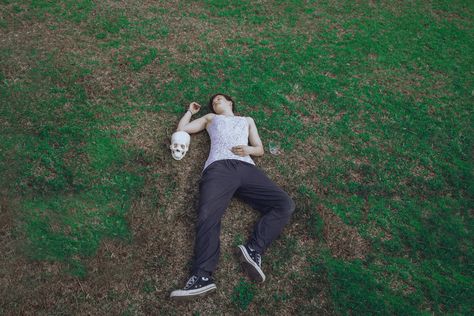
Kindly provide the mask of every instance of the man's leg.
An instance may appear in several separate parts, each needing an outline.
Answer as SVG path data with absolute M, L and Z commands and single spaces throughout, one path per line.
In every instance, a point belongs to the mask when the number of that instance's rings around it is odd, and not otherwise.
M 198 219 L 196 225 L 196 235 L 192 273 L 196 275 L 209 277 L 217 266 L 220 254 L 220 239 L 221 219 L 227 208 L 235 192 L 239 185 L 239 177 L 234 168 L 229 168 L 229 163 L 223 160 L 213 163 L 204 172 L 199 183 L 199 189 L 200 195 L 198 209 Z
M 262 216 L 256 223 L 251 237 L 247 244 L 262 255 L 269 246 L 280 234 L 284 227 L 289 221 L 291 216 L 295 209 L 295 204 L 291 197 L 281 188 L 271 180 L 267 176 L 262 170 L 257 167 L 250 164 L 242 163 L 241 174 L 240 172 L 241 181 L 241 185 L 235 193 L 235 196 L 247 203 L 260 212 Z
M 198 219 L 196 225 L 195 254 L 193 261 L 192 274 L 183 289 L 173 290 L 170 295 L 170 299 L 183 300 L 192 299 L 198 296 L 207 295 L 217 289 L 212 274 L 216 268 L 220 253 L 220 236 L 221 218 L 227 208 L 233 195 L 240 184 L 240 180 L 233 165 L 227 160 L 220 160 L 213 163 L 209 166 L 204 171 L 199 182 L 199 188 L 200 194 L 198 210 Z

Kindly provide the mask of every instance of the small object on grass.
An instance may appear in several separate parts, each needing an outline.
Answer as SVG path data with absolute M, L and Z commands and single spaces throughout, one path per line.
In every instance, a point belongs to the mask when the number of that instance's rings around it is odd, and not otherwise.
M 279 144 L 272 141 L 270 141 L 268 147 L 269 145 L 269 150 L 272 155 L 279 155 L 281 152 Z
M 174 133 L 173 133 L 171 138 L 171 142 L 170 149 L 172 153 L 172 157 L 176 160 L 180 160 L 184 157 L 187 152 L 189 148 L 190 140 L 190 135 L 186 132 L 182 131 L 178 131 Z

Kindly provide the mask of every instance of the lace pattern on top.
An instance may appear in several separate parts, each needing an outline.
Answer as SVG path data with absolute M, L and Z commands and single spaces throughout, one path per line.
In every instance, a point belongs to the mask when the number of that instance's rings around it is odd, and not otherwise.
M 248 121 L 245 117 L 237 116 L 230 117 L 222 115 L 217 115 L 213 117 L 212 122 L 208 125 L 207 130 L 210 137 L 211 143 L 209 156 L 204 165 L 203 171 L 214 161 L 225 159 L 236 159 L 256 165 L 250 156 L 241 157 L 232 153 L 231 148 L 238 145 L 248 145 L 249 129 Z

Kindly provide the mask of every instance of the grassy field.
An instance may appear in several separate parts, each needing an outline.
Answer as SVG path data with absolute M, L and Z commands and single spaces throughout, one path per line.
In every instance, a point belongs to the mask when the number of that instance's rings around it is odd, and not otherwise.
M 229 314 L 270 315 L 471 314 L 473 309 L 473 203 L 474 3 L 470 1 L 182 1 L 0 0 L 0 314 L 68 315 L 73 314 L 112 315 L 212 315 Z M 257 165 L 292 196 L 297 206 L 292 220 L 262 258 L 267 280 L 264 284 L 252 284 L 241 271 L 232 249 L 247 239 L 259 214 L 246 205 L 234 199 L 222 220 L 221 257 L 215 274 L 217 293 L 183 305 L 169 300 L 169 293 L 186 283 L 192 259 L 199 177 L 210 147 L 207 132 L 192 135 L 191 149 L 183 161 L 173 161 L 168 148 L 170 137 L 191 101 L 205 105 L 210 95 L 219 92 L 231 95 L 236 101 L 238 115 L 254 117 L 267 154 L 254 159 Z M 281 155 L 271 155 L 267 147 L 271 141 L 281 145 Z

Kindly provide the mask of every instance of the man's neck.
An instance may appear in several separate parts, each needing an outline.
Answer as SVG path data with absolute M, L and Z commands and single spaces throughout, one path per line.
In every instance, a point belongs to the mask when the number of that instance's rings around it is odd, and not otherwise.
M 223 113 L 219 115 L 234 117 L 232 116 L 236 116 L 232 113 Z

